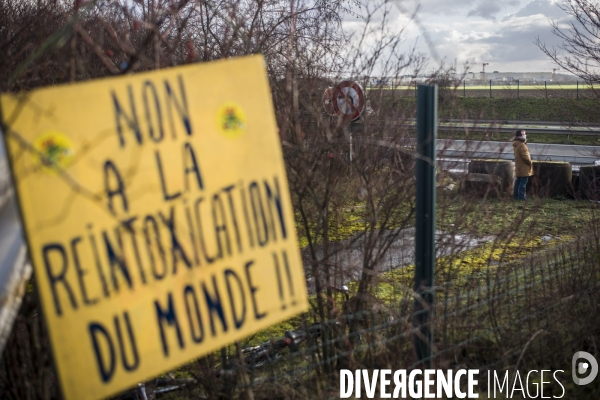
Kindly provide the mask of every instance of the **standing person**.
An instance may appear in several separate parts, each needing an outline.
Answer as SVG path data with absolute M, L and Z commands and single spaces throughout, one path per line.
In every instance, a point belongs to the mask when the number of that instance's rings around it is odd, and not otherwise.
M 513 145 L 515 161 L 515 172 L 516 180 L 514 186 L 513 196 L 515 200 L 526 200 L 526 187 L 529 176 L 533 176 L 533 168 L 530 153 L 526 144 L 526 130 L 517 130 L 513 141 Z

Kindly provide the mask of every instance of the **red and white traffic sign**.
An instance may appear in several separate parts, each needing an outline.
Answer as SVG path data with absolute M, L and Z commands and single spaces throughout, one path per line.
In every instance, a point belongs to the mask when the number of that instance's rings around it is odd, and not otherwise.
M 336 114 L 341 117 L 352 121 L 358 119 L 364 110 L 365 108 L 365 94 L 361 85 L 355 81 L 345 80 L 336 86 L 333 95 L 333 108 Z

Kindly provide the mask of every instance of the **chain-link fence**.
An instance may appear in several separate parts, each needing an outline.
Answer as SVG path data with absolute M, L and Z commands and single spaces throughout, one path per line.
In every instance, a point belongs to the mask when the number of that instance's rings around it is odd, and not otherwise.
M 544 98 L 548 99 L 555 98 L 578 99 L 597 98 L 597 88 L 591 86 L 584 82 L 579 81 L 562 83 L 550 81 L 522 82 L 515 80 L 510 82 L 489 80 L 489 82 L 483 82 L 475 84 L 468 84 L 464 82 L 456 86 L 455 90 L 457 95 L 461 97 L 478 97 L 501 98 Z
M 468 82 L 460 82 L 444 87 L 444 90 L 453 92 L 455 96 L 465 98 L 505 98 L 510 99 L 527 98 L 550 99 L 554 98 L 569 99 L 592 99 L 598 97 L 598 88 L 587 83 L 579 81 L 565 82 L 541 81 L 528 81 L 520 82 L 519 80 L 507 81 L 492 81 Z M 390 90 L 404 90 L 416 98 L 416 85 L 413 83 L 406 85 L 373 86 L 367 85 L 368 89 L 372 90 L 384 88 Z
M 569 372 L 571 355 L 585 345 L 587 336 L 598 332 L 600 324 L 595 317 L 598 310 L 600 262 L 599 241 L 593 238 L 585 238 L 512 262 L 489 262 L 487 267 L 451 281 L 435 283 L 436 298 L 431 325 L 434 335 L 432 368 L 445 369 L 465 368 L 478 369 L 483 375 L 492 370 L 559 369 Z M 224 349 L 215 369 L 201 368 L 195 364 L 187 367 L 197 383 L 188 384 L 183 395 L 207 398 L 335 398 L 339 397 L 339 370 L 344 369 L 414 369 L 423 364 L 414 354 L 413 343 L 417 331 L 413 326 L 413 294 L 409 275 L 400 271 L 383 279 L 374 294 L 379 302 L 362 311 L 345 313 L 324 322 L 312 321 L 310 316 L 305 316 L 301 325 L 280 337 L 253 347 Z M 341 295 L 329 300 L 340 302 L 340 310 L 351 310 L 352 295 L 341 290 Z M 445 259 L 436 266 L 441 271 L 458 260 Z M 486 390 L 486 379 L 481 379 L 480 390 Z
M 450 269 L 460 269 L 464 263 L 460 256 L 447 256 L 438 258 L 435 288 L 436 298 L 430 327 L 434 333 L 432 367 L 440 369 L 477 368 L 482 374 L 495 370 L 560 369 L 569 373 L 570 357 L 575 351 L 586 350 L 598 357 L 599 353 L 593 338 L 600 332 L 600 322 L 597 318 L 600 298 L 600 242 L 593 236 L 551 247 L 521 260 L 508 262 L 488 260 L 487 265 L 449 280 L 442 279 Z M 356 298 L 354 287 L 343 287 L 324 300 L 333 303 L 332 312 L 324 320 L 312 312 L 289 322 L 291 328 L 256 346 L 234 345 L 184 366 L 180 370 L 147 383 L 148 398 L 311 398 L 335 398 L 339 396 L 339 370 L 344 369 L 413 369 L 423 364 L 415 355 L 413 343 L 418 332 L 414 327 L 414 293 L 412 289 L 412 267 L 408 266 L 382 273 L 378 283 L 364 301 L 362 310 L 355 310 Z M 0 364 L 0 399 L 53 398 L 56 394 L 56 384 L 44 325 L 35 311 L 34 292 L 29 292 Z M 141 391 L 130 391 L 117 398 L 136 398 Z M 486 379 L 481 379 L 480 389 L 485 390 Z M 567 391 L 580 389 L 565 385 Z

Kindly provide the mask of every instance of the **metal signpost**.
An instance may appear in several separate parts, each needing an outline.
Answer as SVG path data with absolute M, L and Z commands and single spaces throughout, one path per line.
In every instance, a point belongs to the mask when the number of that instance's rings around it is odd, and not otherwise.
M 290 197 L 263 56 L 252 56 L 37 90 L 23 95 L 3 94 L 1 99 L 7 146 L 34 273 L 63 394 L 67 400 L 104 398 L 211 352 L 308 309 L 308 301 Z
M 416 171 L 416 226 L 415 249 L 415 275 L 414 290 L 418 296 L 415 300 L 415 309 L 414 324 L 418 331 L 415 337 L 415 347 L 418 357 L 423 363 L 422 368 L 430 368 L 430 359 L 432 352 L 433 331 L 430 324 L 430 308 L 434 301 L 434 294 L 435 236 L 436 201 L 436 153 L 437 119 L 437 103 L 438 93 L 437 86 L 419 85 L 417 100 L 417 150 Z

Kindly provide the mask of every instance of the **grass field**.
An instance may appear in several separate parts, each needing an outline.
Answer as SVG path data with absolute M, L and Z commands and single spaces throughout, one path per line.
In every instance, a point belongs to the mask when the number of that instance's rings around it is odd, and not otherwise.
M 589 123 L 600 123 L 600 102 L 595 99 L 553 98 L 501 98 L 452 96 L 445 98 L 440 97 L 438 104 L 438 117 L 445 119 L 499 120 L 520 121 L 543 121 L 570 122 L 582 124 Z M 589 136 L 542 134 L 530 134 L 529 137 L 531 142 L 543 143 L 593 145 L 600 145 L 600 136 Z M 390 91 L 388 96 L 383 96 L 383 101 L 393 102 L 393 107 L 403 115 L 414 116 L 416 105 L 416 99 L 412 96 L 393 96 Z M 496 140 L 509 140 L 513 134 L 496 134 L 491 137 L 484 133 L 470 132 L 469 139 Z M 439 131 L 439 137 L 462 139 L 466 138 L 464 132 L 447 132 Z M 377 107 L 376 102 L 371 102 Z
M 565 98 L 500 98 L 472 97 L 453 96 L 449 98 L 440 98 L 438 105 L 438 114 L 440 118 L 458 119 L 501 120 L 526 121 L 546 121 L 590 123 L 600 123 L 600 105 L 597 99 L 582 99 L 578 100 Z M 401 96 L 396 97 L 390 96 L 383 101 L 393 101 L 395 107 L 399 110 L 404 110 L 408 113 L 414 112 L 416 101 L 415 97 Z

